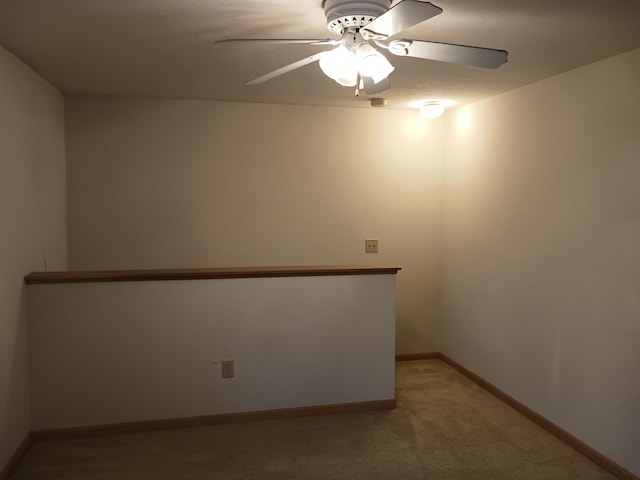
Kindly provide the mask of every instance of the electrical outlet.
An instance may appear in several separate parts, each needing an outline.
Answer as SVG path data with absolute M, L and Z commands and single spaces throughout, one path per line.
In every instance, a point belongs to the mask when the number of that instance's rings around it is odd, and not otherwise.
M 233 378 L 234 376 L 234 364 L 233 360 L 223 360 L 222 363 L 221 374 L 222 372 L 222 378 Z
M 376 239 L 367 239 L 365 242 L 365 252 L 370 253 L 377 253 L 378 251 L 378 240 Z

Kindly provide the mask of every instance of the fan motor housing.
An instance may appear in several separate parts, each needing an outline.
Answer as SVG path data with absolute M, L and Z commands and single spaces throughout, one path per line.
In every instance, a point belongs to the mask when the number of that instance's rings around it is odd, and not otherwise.
M 324 9 L 327 20 L 327 26 L 329 30 L 341 36 L 348 28 L 353 27 L 359 28 L 363 27 L 388 10 L 391 4 L 391 0 L 362 0 L 358 1 L 342 0 L 325 0 Z

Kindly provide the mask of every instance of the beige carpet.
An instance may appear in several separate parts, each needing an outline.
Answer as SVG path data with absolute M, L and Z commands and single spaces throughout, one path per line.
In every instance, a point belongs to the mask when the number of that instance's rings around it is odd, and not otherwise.
M 269 421 L 107 436 L 87 439 L 41 442 L 33 445 L 12 476 L 11 480 L 90 479 L 184 480 L 191 479 L 308 479 L 493 480 L 614 479 L 610 475 L 439 360 L 424 360 L 397 363 L 397 394 L 398 406 L 396 410 Z

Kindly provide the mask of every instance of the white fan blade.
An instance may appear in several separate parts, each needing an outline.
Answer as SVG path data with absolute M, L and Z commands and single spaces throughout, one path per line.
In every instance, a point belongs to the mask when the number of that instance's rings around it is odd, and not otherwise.
M 390 37 L 402 31 L 437 15 L 442 13 L 442 9 L 428 2 L 424 2 L 417 0 L 403 0 L 378 17 L 361 29 L 361 33 L 364 39 L 375 39 L 382 40 Z
M 302 67 L 319 60 L 325 52 L 320 52 L 277 69 L 273 71 L 250 81 L 246 82 L 246 85 L 250 85 L 262 83 L 281 75 Z
M 226 39 L 215 41 L 214 44 L 237 43 L 256 43 L 279 44 L 299 44 L 322 45 L 339 45 L 341 40 L 329 39 L 286 39 L 264 38 L 238 38 L 236 39 Z
M 496 68 L 507 62 L 508 56 L 508 51 L 479 47 L 452 44 L 414 40 L 407 40 L 403 39 L 390 42 L 388 48 L 390 52 L 396 55 L 412 57 L 467 65 L 484 68 Z
M 392 86 L 390 82 L 389 77 L 387 77 L 377 83 L 376 83 L 369 77 L 362 77 L 365 91 L 367 95 L 372 95 L 380 93 L 386 90 Z

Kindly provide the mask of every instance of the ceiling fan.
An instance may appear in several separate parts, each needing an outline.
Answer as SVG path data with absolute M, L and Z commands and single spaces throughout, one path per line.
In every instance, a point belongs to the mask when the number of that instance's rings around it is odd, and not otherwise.
M 402 0 L 391 8 L 391 0 L 324 0 L 324 7 L 328 30 L 342 37 L 338 39 L 289 39 L 267 38 L 236 38 L 220 40 L 215 44 L 250 43 L 330 45 L 337 48 L 320 52 L 287 65 L 249 81 L 247 85 L 259 84 L 317 61 L 324 73 L 342 86 L 356 87 L 356 96 L 362 89 L 369 95 L 380 93 L 390 87 L 389 74 L 395 69 L 379 49 L 385 50 L 394 55 L 403 56 L 461 64 L 484 68 L 496 68 L 507 62 L 508 51 L 495 49 L 409 39 L 391 39 L 404 30 L 440 14 L 443 10 L 432 3 L 419 0 Z

